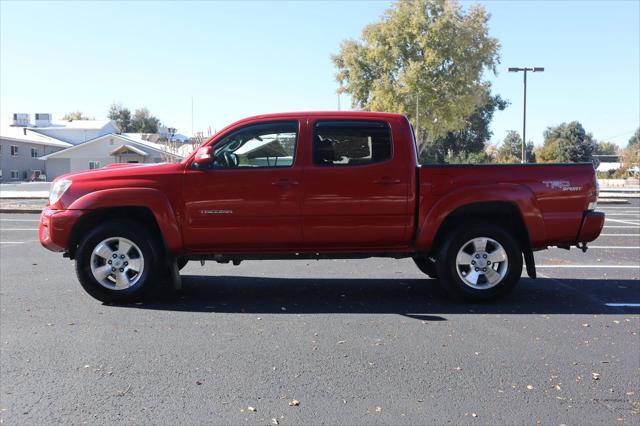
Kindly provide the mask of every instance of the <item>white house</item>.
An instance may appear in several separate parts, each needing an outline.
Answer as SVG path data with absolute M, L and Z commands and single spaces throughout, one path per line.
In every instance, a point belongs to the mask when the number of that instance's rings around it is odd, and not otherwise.
M 114 121 L 110 120 L 51 120 L 51 114 L 39 113 L 35 113 L 35 125 L 30 125 L 26 126 L 29 130 L 60 140 L 76 145 L 110 133 L 119 133 L 120 130 Z M 14 114 L 14 121 L 17 116 L 26 114 Z
M 112 133 L 97 137 L 84 143 L 41 157 L 45 161 L 48 178 L 52 179 L 66 173 L 98 168 L 115 163 L 154 163 L 179 161 L 185 156 L 182 150 L 170 147 L 162 144 L 145 141 L 141 139 L 136 139 L 122 135 Z

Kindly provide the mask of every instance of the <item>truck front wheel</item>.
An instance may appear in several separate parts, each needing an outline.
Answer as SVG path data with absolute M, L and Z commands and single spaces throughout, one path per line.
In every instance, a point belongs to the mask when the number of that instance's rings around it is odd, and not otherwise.
M 427 257 L 424 255 L 417 255 L 413 257 L 414 262 L 420 271 L 427 275 L 431 278 L 436 279 L 438 277 L 435 264 Z
M 160 257 L 160 252 L 152 237 L 143 227 L 129 221 L 119 220 L 101 224 L 87 234 L 80 244 L 76 253 L 76 273 L 83 288 L 93 297 L 103 302 L 127 302 L 140 299 L 153 285 L 156 279 Z
M 438 254 L 436 266 L 440 282 L 449 292 L 472 301 L 488 301 L 504 295 L 513 289 L 520 279 L 522 268 L 522 253 L 517 240 L 502 228 L 494 224 L 478 223 L 461 226 L 452 233 L 442 246 Z

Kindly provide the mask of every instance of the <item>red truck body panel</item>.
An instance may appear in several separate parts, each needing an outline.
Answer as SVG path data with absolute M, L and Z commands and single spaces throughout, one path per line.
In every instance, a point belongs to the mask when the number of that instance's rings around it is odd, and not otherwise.
M 227 135 L 250 124 L 285 120 L 297 123 L 297 141 L 291 167 L 222 168 L 198 169 L 193 166 L 195 153 L 179 164 L 109 166 L 99 170 L 69 174 L 58 179 L 71 179 L 72 184 L 59 201 L 42 212 L 39 235 L 43 246 L 56 251 L 70 251 L 69 239 L 75 225 L 89 212 L 122 207 L 145 207 L 152 213 L 170 254 L 178 256 L 248 253 L 402 253 L 428 252 L 441 225 L 457 209 L 477 203 L 498 202 L 514 206 L 526 228 L 533 249 L 590 241 L 597 237 L 602 227 L 602 216 L 587 211 L 588 204 L 596 199 L 595 172 L 590 164 L 563 165 L 418 166 L 416 149 L 411 128 L 406 118 L 397 114 L 362 112 L 301 112 L 251 117 L 232 124 L 201 145 L 214 147 Z M 312 159 L 313 128 L 321 120 L 369 120 L 386 123 L 390 130 L 392 147 L 391 159 L 379 162 L 345 167 L 318 167 Z

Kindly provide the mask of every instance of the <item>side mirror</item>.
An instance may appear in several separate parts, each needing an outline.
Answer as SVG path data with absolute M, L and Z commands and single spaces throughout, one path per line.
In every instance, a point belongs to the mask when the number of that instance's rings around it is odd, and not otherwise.
M 212 161 L 212 146 L 205 146 L 200 148 L 199 148 L 194 158 L 194 164 L 199 167 L 208 164 Z

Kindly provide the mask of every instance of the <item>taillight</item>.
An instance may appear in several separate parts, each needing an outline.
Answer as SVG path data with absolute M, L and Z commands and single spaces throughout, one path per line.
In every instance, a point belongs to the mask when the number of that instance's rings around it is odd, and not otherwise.
M 588 203 L 587 210 L 591 211 L 596 209 L 597 205 L 597 202 L 599 194 L 599 183 L 596 176 L 594 180 L 594 184 L 591 191 L 589 192 L 588 197 Z

